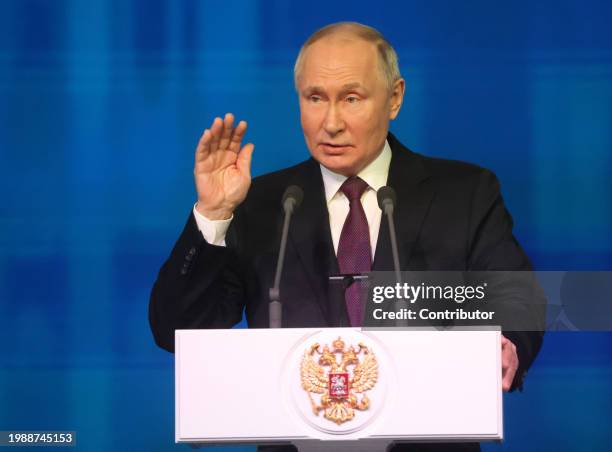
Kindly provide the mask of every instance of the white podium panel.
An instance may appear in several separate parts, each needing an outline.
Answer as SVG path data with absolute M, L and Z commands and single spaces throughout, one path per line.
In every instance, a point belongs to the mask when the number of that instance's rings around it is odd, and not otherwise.
M 192 443 L 258 443 L 293 442 L 297 444 L 311 444 L 332 441 L 336 444 L 406 441 L 474 441 L 503 439 L 500 331 L 362 330 L 354 328 L 288 329 L 176 330 L 176 441 Z M 342 391 L 349 391 L 343 398 Z

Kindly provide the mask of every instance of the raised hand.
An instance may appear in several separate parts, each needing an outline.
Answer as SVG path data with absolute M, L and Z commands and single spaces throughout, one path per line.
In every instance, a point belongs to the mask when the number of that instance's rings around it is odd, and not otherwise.
M 247 123 L 242 121 L 234 128 L 234 116 L 228 112 L 223 119 L 216 117 L 210 129 L 206 129 L 202 135 L 196 148 L 194 174 L 195 182 L 198 198 L 196 209 L 207 218 L 211 220 L 218 220 L 230 218 L 234 210 L 246 197 L 251 181 L 250 166 L 254 145 L 249 143 L 241 148 L 241 142 L 247 128 Z

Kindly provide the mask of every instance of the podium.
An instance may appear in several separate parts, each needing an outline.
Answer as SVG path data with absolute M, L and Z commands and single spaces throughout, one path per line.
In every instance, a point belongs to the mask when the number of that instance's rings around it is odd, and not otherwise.
M 490 441 L 503 439 L 500 330 L 453 330 L 415 329 L 364 330 L 357 328 L 284 328 L 280 329 L 177 330 L 175 340 L 176 442 L 196 444 L 295 444 L 299 450 L 385 450 L 391 442 L 423 442 Z

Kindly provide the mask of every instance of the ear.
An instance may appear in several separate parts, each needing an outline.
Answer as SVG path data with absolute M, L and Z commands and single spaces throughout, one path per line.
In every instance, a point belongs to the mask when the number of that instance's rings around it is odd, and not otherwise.
M 403 102 L 403 99 L 405 91 L 405 80 L 401 78 L 394 82 L 391 94 L 390 110 L 389 119 L 394 120 L 398 115 Z

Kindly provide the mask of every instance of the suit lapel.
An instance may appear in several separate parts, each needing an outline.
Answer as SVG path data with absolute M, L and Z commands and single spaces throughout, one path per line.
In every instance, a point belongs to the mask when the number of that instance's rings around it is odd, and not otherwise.
M 304 272 L 316 296 L 324 316 L 331 325 L 338 326 L 338 314 L 335 309 L 330 309 L 331 301 L 330 302 L 329 276 L 338 273 L 338 266 L 333 247 L 329 222 L 329 217 L 321 172 L 318 163 L 312 159 L 307 162 L 305 170 L 298 175 L 293 183 L 301 187 L 304 192 L 304 198 L 302 204 L 295 214 L 290 230 L 290 242 L 293 246 L 303 267 Z
M 392 152 L 392 157 L 387 184 L 394 189 L 397 195 L 397 202 L 394 217 L 397 236 L 401 270 L 407 269 L 414 246 L 418 239 L 422 225 L 435 194 L 434 187 L 422 162 L 417 156 L 402 145 L 393 135 L 389 134 L 388 139 Z M 381 220 L 381 224 L 373 266 L 373 271 L 393 271 L 393 263 L 388 224 L 384 214 Z

